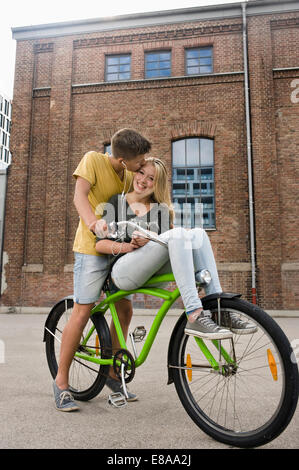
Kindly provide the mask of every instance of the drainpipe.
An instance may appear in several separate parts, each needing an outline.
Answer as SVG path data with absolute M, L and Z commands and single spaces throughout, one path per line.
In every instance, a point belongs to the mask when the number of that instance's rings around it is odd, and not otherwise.
M 4 230 L 5 210 L 6 195 L 7 179 L 7 175 L 8 167 L 4 167 L 0 166 L 0 298 L 2 295 L 2 284 L 3 262 L 3 256 L 4 234 Z
M 253 173 L 252 160 L 252 155 L 251 130 L 250 107 L 249 85 L 248 68 L 248 53 L 247 30 L 246 3 L 242 3 L 243 31 L 243 51 L 244 69 L 245 91 L 246 126 L 247 142 L 247 151 L 248 173 L 249 210 L 250 236 L 251 269 L 251 277 L 252 275 L 251 286 L 252 303 L 256 304 L 257 301 L 256 296 L 256 270 L 255 247 L 255 234 L 254 211 L 253 183 L 252 178 Z

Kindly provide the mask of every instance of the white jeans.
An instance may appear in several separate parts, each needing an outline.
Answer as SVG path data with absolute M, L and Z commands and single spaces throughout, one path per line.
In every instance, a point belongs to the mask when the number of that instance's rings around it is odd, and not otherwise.
M 195 273 L 203 269 L 208 269 L 211 274 L 212 280 L 205 290 L 206 295 L 222 291 L 220 284 L 215 260 L 209 237 L 203 229 L 197 228 L 191 230 L 187 230 L 183 228 L 176 228 L 163 233 L 158 237 L 162 240 L 167 241 L 168 248 L 152 241 L 149 242 L 144 246 L 124 255 L 114 264 L 111 275 L 114 283 L 119 289 L 128 290 L 136 289 L 140 287 L 155 274 L 160 274 L 172 272 L 181 294 L 186 313 L 203 306 L 197 292 L 195 277 Z

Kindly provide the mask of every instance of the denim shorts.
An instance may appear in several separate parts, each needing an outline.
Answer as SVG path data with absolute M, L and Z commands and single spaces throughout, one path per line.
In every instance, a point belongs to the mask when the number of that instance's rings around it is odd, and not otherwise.
M 101 256 L 91 255 L 75 252 L 74 275 L 74 302 L 81 304 L 89 304 L 97 302 L 99 300 L 104 283 L 110 271 L 112 261 L 111 257 L 107 255 Z M 126 299 L 131 300 L 133 296 L 127 296 Z

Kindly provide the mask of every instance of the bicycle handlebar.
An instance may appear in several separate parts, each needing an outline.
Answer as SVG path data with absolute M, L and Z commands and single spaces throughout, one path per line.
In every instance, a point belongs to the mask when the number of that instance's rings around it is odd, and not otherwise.
M 167 246 L 167 242 L 160 240 L 156 234 L 156 236 L 147 230 L 141 227 L 136 223 L 129 221 L 121 221 L 119 222 L 112 222 L 109 224 L 107 224 L 108 228 L 108 238 L 115 238 L 113 239 L 121 238 L 119 232 L 119 228 L 126 227 L 130 227 L 140 232 L 143 237 L 155 242 L 156 242 L 163 246 Z

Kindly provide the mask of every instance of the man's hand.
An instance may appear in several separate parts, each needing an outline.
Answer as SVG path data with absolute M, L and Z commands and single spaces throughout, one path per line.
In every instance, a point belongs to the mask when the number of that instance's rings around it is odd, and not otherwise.
M 89 229 L 95 233 L 98 238 L 106 238 L 108 234 L 108 227 L 106 221 L 103 219 L 102 219 L 94 221 L 92 224 L 89 225 Z

